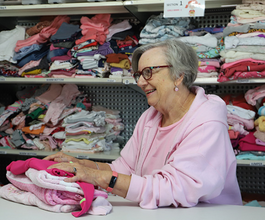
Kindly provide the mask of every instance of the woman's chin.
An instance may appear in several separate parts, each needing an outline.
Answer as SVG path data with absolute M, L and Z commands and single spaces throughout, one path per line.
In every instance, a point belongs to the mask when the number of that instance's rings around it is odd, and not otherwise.
M 148 100 L 148 105 L 153 107 L 156 108 L 157 104 L 158 103 L 150 100 Z

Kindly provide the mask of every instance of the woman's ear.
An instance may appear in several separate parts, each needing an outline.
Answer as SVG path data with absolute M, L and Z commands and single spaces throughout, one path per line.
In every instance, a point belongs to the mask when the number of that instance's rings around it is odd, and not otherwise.
M 178 87 L 182 82 L 184 78 L 184 74 L 183 74 L 177 79 L 176 79 L 174 84 L 176 84 L 174 85 Z

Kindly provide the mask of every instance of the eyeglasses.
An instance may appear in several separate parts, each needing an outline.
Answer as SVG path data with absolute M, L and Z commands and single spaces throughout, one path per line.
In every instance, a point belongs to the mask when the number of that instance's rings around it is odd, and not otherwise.
M 145 80 L 149 80 L 152 76 L 152 71 L 153 69 L 164 68 L 168 68 L 173 66 L 171 65 L 162 65 L 164 66 L 159 66 L 145 67 L 142 71 L 138 71 L 134 72 L 133 76 L 136 82 L 137 83 L 141 75 L 142 75 Z

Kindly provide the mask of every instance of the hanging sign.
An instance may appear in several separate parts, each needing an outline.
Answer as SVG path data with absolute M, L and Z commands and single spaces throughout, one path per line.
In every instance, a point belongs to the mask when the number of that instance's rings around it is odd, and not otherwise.
M 205 0 L 165 0 L 164 3 L 164 16 L 165 18 L 174 17 L 191 17 L 204 16 L 205 6 Z

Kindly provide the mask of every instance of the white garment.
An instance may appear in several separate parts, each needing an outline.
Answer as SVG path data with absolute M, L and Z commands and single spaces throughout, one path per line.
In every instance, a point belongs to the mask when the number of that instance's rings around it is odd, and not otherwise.
M 203 36 L 189 36 L 177 38 L 180 40 L 185 43 L 194 44 L 201 44 L 214 48 L 217 46 L 217 38 L 209 33 Z
M 108 30 L 110 32 L 107 35 L 106 41 L 110 41 L 112 36 L 116 33 L 125 31 L 126 30 L 131 29 L 132 27 L 129 22 L 128 20 L 125 20 L 121 22 L 116 24 L 111 25 Z
M 227 109 L 228 113 L 239 116 L 240 117 L 246 119 L 254 119 L 256 113 L 254 111 L 245 109 L 240 107 L 231 105 L 227 105 Z
M 25 38 L 25 28 L 17 25 L 15 28 L 9 31 L 1 31 L 0 34 L 0 61 L 8 61 L 14 63 L 16 63 L 17 62 L 13 60 L 14 50 L 16 46 L 17 41 L 20 40 L 24 40 Z
M 242 38 L 238 38 L 235 36 L 228 36 L 226 37 L 225 38 L 225 49 L 227 49 L 236 48 L 236 47 L 241 45 L 243 46 L 247 45 L 251 45 L 264 46 L 265 44 L 265 38 L 256 37 Z

